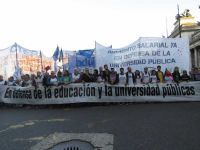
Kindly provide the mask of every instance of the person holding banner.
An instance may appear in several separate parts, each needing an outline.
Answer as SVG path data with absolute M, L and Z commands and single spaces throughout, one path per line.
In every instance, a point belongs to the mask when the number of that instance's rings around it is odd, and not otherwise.
M 153 68 L 153 70 L 151 70 L 150 81 L 150 83 L 157 83 L 158 82 L 157 79 L 156 72 Z
M 121 85 L 125 85 L 126 83 L 126 74 L 124 72 L 124 68 L 120 68 L 119 79 L 119 84 Z
M 104 82 L 104 76 L 103 67 L 101 66 L 100 65 L 99 70 L 97 82 Z
M 7 85 L 7 81 L 4 80 L 2 75 L 0 75 L 0 85 Z
M 116 71 L 115 72 L 114 68 L 111 68 L 111 70 L 109 78 L 110 79 L 109 82 L 111 85 L 117 84 L 119 79 L 118 80 L 118 75 Z
M 89 74 L 89 69 L 87 68 L 85 68 L 85 72 L 81 75 L 80 80 L 82 82 L 92 82 L 92 77 L 90 73 Z
M 71 83 L 71 78 L 68 70 L 65 70 L 63 73 L 63 83 L 66 85 L 70 83 Z
M 164 75 L 162 71 L 161 70 L 161 66 L 159 64 L 157 67 L 156 77 L 157 75 L 157 80 L 159 83 L 163 83 L 164 81 Z
M 109 79 L 110 77 L 110 70 L 108 69 L 108 65 L 106 63 L 104 66 L 103 77 L 105 82 L 107 83 L 111 80 Z
M 179 83 L 181 78 L 180 75 L 179 68 L 177 66 L 174 68 L 174 72 L 172 73 L 174 82 Z
M 148 84 L 150 81 L 150 75 L 148 71 L 148 68 L 146 67 L 145 66 L 144 71 L 142 75 L 142 83 L 144 84 Z
M 29 74 L 25 74 L 23 78 L 22 79 L 22 85 L 20 86 L 25 87 L 31 87 L 32 85 L 32 84 Z
M 181 77 L 181 81 L 186 81 L 187 83 L 190 79 L 190 76 L 188 75 L 186 70 L 183 70 L 183 73 Z
M 135 83 L 135 76 L 133 72 L 132 73 L 132 68 L 130 67 L 127 68 L 128 71 L 126 73 L 126 84 L 129 85 L 134 85 Z
M 58 83 L 57 76 L 56 76 L 54 71 L 51 71 L 50 80 L 49 79 L 50 83 L 50 86 L 58 85 Z
M 76 69 L 75 67 L 74 72 L 72 75 L 72 82 L 75 83 L 79 83 L 80 81 L 80 74 L 77 68 Z
M 164 76 L 165 83 L 172 83 L 173 81 L 173 77 L 171 72 L 166 68 Z
M 135 73 L 135 83 L 137 84 L 141 84 L 142 83 L 142 79 L 141 74 L 139 70 L 136 70 Z
M 37 86 L 41 86 L 42 85 L 43 77 L 43 76 L 40 71 L 38 71 L 35 79 Z

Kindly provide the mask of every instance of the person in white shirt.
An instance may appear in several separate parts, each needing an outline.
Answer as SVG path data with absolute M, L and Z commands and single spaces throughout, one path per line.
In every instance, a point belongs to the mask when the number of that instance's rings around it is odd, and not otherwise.
M 129 85 L 134 85 L 135 83 L 135 76 L 133 72 L 132 73 L 132 68 L 130 67 L 127 68 L 128 71 L 126 73 L 126 84 Z
M 142 83 L 146 84 L 150 83 L 150 75 L 148 71 L 148 68 L 146 67 L 145 66 L 144 71 L 142 75 Z
M 124 85 L 126 84 L 126 74 L 124 72 L 124 68 L 120 68 L 119 79 L 119 83 L 117 84 Z
M 0 85 L 7 85 L 7 81 L 4 80 L 2 75 L 0 75 Z
M 157 83 L 158 81 L 157 80 L 156 71 L 154 70 L 151 71 L 150 79 L 150 83 Z
M 23 78 L 21 86 L 24 87 L 31 87 L 32 85 L 31 78 L 30 80 L 30 75 L 29 74 L 25 74 Z
M 51 71 L 50 80 L 50 85 L 58 85 L 57 77 L 56 76 L 54 71 Z
M 141 84 L 142 83 L 142 79 L 141 74 L 139 70 L 136 70 L 135 73 L 135 83 L 137 84 Z
M 37 73 L 37 77 L 36 75 L 35 79 L 37 86 L 41 86 L 43 81 L 43 75 L 39 70 Z

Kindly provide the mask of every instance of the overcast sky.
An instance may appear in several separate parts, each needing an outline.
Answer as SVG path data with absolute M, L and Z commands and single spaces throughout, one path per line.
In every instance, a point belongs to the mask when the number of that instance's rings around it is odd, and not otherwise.
M 52 56 L 57 44 L 65 50 L 77 50 L 81 49 L 94 48 L 95 40 L 103 45 L 107 46 L 112 44 L 114 48 L 117 48 L 125 46 L 135 41 L 140 37 L 161 37 L 162 35 L 166 35 L 166 19 L 167 21 L 169 35 L 173 29 L 173 24 L 175 21 L 175 16 L 177 13 L 177 4 L 179 4 L 181 13 L 187 8 L 191 10 L 192 15 L 196 17 L 196 20 L 200 20 L 200 9 L 198 9 L 198 5 L 200 5 L 200 0 L 121 0 L 0 0 L 0 49 L 6 48 L 16 42 L 26 48 L 36 50 L 42 50 L 46 56 Z

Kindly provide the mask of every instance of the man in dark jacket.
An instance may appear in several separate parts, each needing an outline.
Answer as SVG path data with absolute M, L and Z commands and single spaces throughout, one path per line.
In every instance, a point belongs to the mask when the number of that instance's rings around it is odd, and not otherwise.
M 105 82 L 109 82 L 110 80 L 110 70 L 108 68 L 107 64 L 104 65 L 103 77 Z

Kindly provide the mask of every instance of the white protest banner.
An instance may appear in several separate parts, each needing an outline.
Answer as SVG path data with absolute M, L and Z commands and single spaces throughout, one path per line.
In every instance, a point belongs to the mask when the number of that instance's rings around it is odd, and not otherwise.
M 0 93 L 0 101 L 5 103 L 22 104 L 55 104 L 78 103 L 83 103 L 81 102 L 88 103 L 93 102 L 97 103 L 106 102 L 159 102 L 182 101 L 200 101 L 200 82 L 198 81 L 196 82 L 192 82 L 176 84 L 175 83 L 169 84 L 155 84 L 141 85 L 143 84 L 133 86 L 115 85 L 103 84 L 95 83 L 75 84 L 71 84 L 64 86 L 45 87 L 41 87 L 36 89 L 32 87 L 31 88 L 23 87 L 5 86 L 1 86 Z
M 143 71 L 143 68 L 146 67 L 151 68 L 155 68 L 159 65 L 161 66 L 163 71 L 164 71 L 166 67 L 168 70 L 173 71 L 174 67 L 177 66 L 179 67 L 181 71 L 184 70 L 190 71 L 190 61 L 189 56 L 190 58 L 189 49 L 189 42 L 187 38 L 157 38 L 153 37 L 151 38 L 141 38 L 135 42 L 123 48 L 115 49 L 114 49 L 97 44 L 96 49 L 95 47 L 96 53 L 96 66 L 97 68 L 106 64 L 110 67 L 114 68 L 117 70 L 122 67 L 124 68 L 131 67 L 135 69 L 133 70 L 138 70 Z

